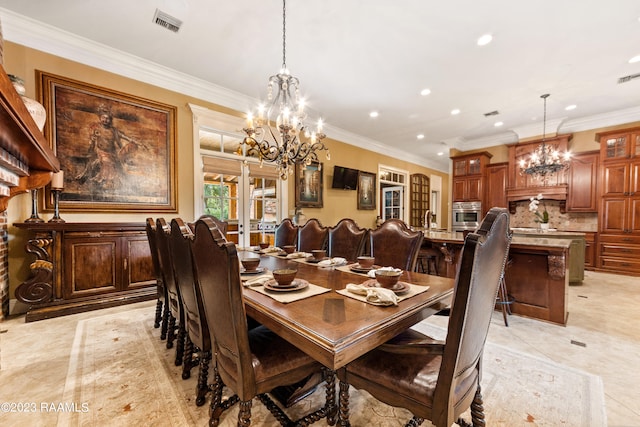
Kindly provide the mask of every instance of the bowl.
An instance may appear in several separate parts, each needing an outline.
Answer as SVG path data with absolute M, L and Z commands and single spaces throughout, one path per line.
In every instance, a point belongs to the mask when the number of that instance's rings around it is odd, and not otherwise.
M 370 268 L 374 265 L 375 259 L 375 257 L 365 256 L 361 256 L 357 258 L 358 263 L 361 268 Z
M 292 283 L 295 278 L 297 274 L 297 270 L 293 269 L 275 269 L 272 273 L 275 280 L 279 286 L 288 286 Z
M 325 257 L 326 259 L 326 250 L 312 250 L 313 257 L 317 260 L 323 260 Z
M 285 245 L 287 246 L 282 246 L 282 248 L 287 254 L 291 254 L 291 253 L 295 252 L 296 248 L 296 246 L 294 245 Z
M 394 271 L 376 270 L 375 275 L 376 281 L 384 288 L 393 288 L 397 283 L 403 271 Z
M 241 259 L 241 261 L 242 265 L 246 271 L 252 271 L 256 270 L 260 262 L 260 258 L 256 257 L 249 257 L 251 258 L 247 258 Z
M 261 249 L 265 249 L 269 247 L 271 245 L 267 242 L 261 242 L 260 241 L 259 246 Z

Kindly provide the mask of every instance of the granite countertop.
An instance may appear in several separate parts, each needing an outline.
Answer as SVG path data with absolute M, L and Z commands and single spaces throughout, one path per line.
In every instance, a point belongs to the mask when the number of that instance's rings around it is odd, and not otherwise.
M 536 231 L 530 233 L 514 234 L 512 238 L 512 244 L 520 246 L 540 246 L 560 248 L 567 248 L 571 246 L 572 241 L 571 236 L 584 236 L 584 233 L 558 232 L 568 237 L 566 239 L 554 237 L 544 237 L 545 234 L 556 236 L 559 234 L 553 233 L 541 233 Z M 451 243 L 462 244 L 464 241 L 462 232 L 436 231 L 423 231 L 425 240 L 441 243 Z
M 560 231 L 556 229 L 550 229 L 544 232 L 537 228 L 519 228 L 515 227 L 511 229 L 514 235 L 530 235 L 545 236 L 543 235 L 552 236 L 561 236 L 574 237 L 585 236 L 585 232 L 565 231 Z

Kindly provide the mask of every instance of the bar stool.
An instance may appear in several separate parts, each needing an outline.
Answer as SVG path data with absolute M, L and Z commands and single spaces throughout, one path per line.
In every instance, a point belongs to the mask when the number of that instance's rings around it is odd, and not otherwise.
M 504 271 L 501 275 L 496 300 L 496 305 L 500 306 L 503 316 L 505 326 L 509 327 L 507 316 L 512 314 L 511 309 L 511 304 L 516 300 L 507 294 L 506 282 L 504 276 L 508 268 L 512 263 L 511 259 L 506 262 Z
M 433 267 L 434 274 L 438 276 L 438 264 L 439 254 L 437 249 L 431 248 L 420 248 L 417 259 L 416 271 L 420 270 L 419 272 L 431 274 L 431 268 Z M 426 268 L 424 267 L 426 262 Z

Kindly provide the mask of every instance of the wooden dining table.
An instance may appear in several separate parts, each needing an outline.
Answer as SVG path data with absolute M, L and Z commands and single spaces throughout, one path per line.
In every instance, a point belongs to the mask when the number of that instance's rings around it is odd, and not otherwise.
M 244 287 L 243 292 L 247 314 L 309 355 L 326 367 L 335 371 L 360 356 L 382 344 L 404 330 L 448 306 L 451 300 L 454 283 L 454 279 L 413 272 L 403 272 L 400 281 L 414 285 L 429 286 L 427 290 L 400 301 L 397 306 L 378 306 L 346 296 L 335 291 L 344 289 L 348 283 L 360 284 L 368 280 L 367 276 L 332 267 L 320 267 L 316 264 L 291 260 L 277 255 L 260 255 L 260 267 L 270 270 L 286 268 L 297 269 L 297 277 L 331 291 L 288 303 L 282 303 L 250 287 Z M 259 255 L 252 251 L 240 252 L 240 258 Z

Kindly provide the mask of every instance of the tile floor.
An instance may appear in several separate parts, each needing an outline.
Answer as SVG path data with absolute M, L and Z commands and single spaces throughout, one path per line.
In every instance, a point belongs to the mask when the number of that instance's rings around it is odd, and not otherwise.
M 509 327 L 505 327 L 500 312 L 494 314 L 488 337 L 492 342 L 600 376 L 603 380 L 608 423 L 610 427 L 640 427 L 640 371 L 637 367 L 640 353 L 640 278 L 591 272 L 586 272 L 584 282 L 579 286 L 571 286 L 568 293 L 569 315 L 566 327 L 515 316 L 509 317 Z M 20 384 L 2 382 L 2 367 L 7 357 L 22 358 L 25 367 L 32 356 L 29 351 L 30 344 L 47 336 L 52 326 L 59 330 L 64 329 L 64 318 L 25 324 L 22 315 L 6 320 L 0 327 L 2 331 L 20 329 L 20 342 L 16 345 L 15 333 L 11 338 L 12 345 L 19 348 L 6 348 L 3 344 L 5 334 L 0 334 L 0 396 L 9 396 L 13 387 L 25 388 L 32 393 L 38 390 L 50 396 L 51 391 L 46 386 L 48 377 L 55 383 L 56 372 L 64 371 L 61 375 L 66 375 L 66 365 L 55 370 L 60 350 L 68 348 L 70 343 L 56 341 L 74 340 L 72 336 L 57 333 L 50 346 L 51 364 L 36 372 L 26 373 Z M 447 318 L 434 315 L 429 321 L 445 327 Z M 96 314 L 89 312 L 74 316 L 88 317 Z M 107 310 L 127 310 L 126 306 Z

